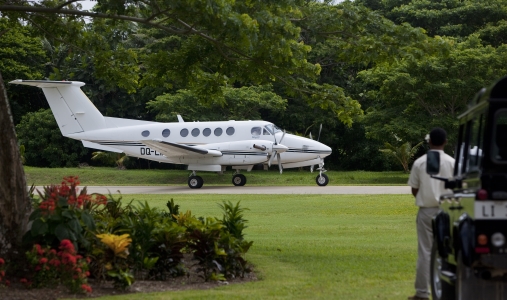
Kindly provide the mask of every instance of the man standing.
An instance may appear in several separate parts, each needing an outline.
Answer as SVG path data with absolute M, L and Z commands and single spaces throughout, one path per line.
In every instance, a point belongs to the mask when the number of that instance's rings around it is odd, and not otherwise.
M 429 299 L 430 292 L 429 288 L 430 284 L 430 263 L 431 249 L 433 244 L 432 219 L 437 213 L 439 209 L 439 200 L 441 195 L 446 193 L 443 181 L 437 180 L 430 177 L 426 172 L 427 155 L 424 155 L 415 161 L 412 167 L 408 183 L 412 188 L 412 193 L 415 198 L 416 204 L 419 208 L 416 221 L 418 241 L 418 258 L 417 262 L 415 286 L 416 294 L 408 298 L 410 300 L 420 300 Z M 435 128 L 430 132 L 429 139 L 429 145 L 431 150 L 435 150 L 440 152 L 440 172 L 437 176 L 449 178 L 453 177 L 455 159 L 444 153 L 443 149 L 447 142 L 447 133 L 441 128 Z M 449 194 L 452 191 L 446 190 Z

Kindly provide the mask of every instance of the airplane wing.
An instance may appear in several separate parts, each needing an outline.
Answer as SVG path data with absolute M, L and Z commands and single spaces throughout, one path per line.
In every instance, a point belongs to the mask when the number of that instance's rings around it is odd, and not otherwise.
M 156 139 L 151 140 L 141 140 L 142 143 L 163 154 L 167 157 L 186 156 L 192 156 L 201 157 L 204 155 L 218 156 L 222 156 L 222 152 L 217 150 L 213 150 L 207 149 L 201 147 L 185 145 L 186 144 L 179 144 L 163 141 Z

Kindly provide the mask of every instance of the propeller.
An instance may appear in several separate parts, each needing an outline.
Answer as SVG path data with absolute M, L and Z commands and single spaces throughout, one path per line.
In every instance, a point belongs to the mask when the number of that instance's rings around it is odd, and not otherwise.
M 281 143 L 285 136 L 286 132 L 285 129 L 279 143 L 277 141 L 274 132 L 270 132 L 274 136 L 275 142 L 272 147 L 273 152 L 272 153 L 271 157 L 268 162 L 268 166 L 270 167 L 276 155 L 276 157 L 278 162 L 280 173 L 281 175 L 283 172 L 283 166 L 282 168 L 280 153 L 282 153 L 288 150 L 288 147 L 285 146 L 281 144 Z
M 320 125 L 318 137 L 317 141 L 319 142 L 320 141 L 320 137 L 322 129 L 322 122 Z M 314 165 L 311 165 L 310 168 L 311 173 L 313 173 L 314 169 Z M 312 136 L 311 131 L 309 136 L 311 140 L 312 138 L 313 140 Z

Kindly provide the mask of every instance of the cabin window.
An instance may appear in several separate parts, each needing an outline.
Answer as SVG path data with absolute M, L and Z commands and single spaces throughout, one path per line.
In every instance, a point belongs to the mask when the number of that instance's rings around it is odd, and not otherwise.
M 147 130 L 146 130 L 142 132 L 142 136 L 144 137 L 148 137 L 150 134 L 151 133 Z
M 200 134 L 200 130 L 198 128 L 194 128 L 191 133 L 193 137 L 196 137 Z
M 168 129 L 164 129 L 162 132 L 162 136 L 165 137 L 169 137 L 170 133 L 170 130 Z
M 270 135 L 270 134 L 267 129 L 264 128 L 263 131 L 263 135 Z
M 232 127 L 228 127 L 226 131 L 226 133 L 230 136 L 234 134 L 235 133 L 235 129 Z
M 209 128 L 205 128 L 203 131 L 203 135 L 206 137 L 210 135 L 211 133 L 211 129 Z
M 261 134 L 261 127 L 253 127 L 251 130 L 251 134 L 254 136 L 260 136 Z
M 216 128 L 214 131 L 215 136 L 221 136 L 223 132 L 224 131 L 220 128 Z
M 185 128 L 181 130 L 180 133 L 181 136 L 184 137 L 188 136 L 189 131 L 187 131 L 189 130 Z
M 495 162 L 503 163 L 507 163 L 507 109 L 503 109 L 498 111 L 495 115 L 495 120 L 493 129 L 492 150 L 492 157 Z

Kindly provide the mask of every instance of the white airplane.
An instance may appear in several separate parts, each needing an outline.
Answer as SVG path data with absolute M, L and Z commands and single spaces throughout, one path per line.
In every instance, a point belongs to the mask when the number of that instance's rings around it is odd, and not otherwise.
M 276 157 L 281 174 L 284 168 L 311 166 L 318 165 L 319 174 L 316 178 L 316 183 L 320 186 L 328 185 L 329 179 L 324 173 L 324 158 L 332 153 L 331 148 L 315 140 L 289 134 L 268 121 L 242 121 L 186 122 L 178 115 L 179 122 L 165 123 L 108 117 L 104 117 L 82 91 L 80 87 L 86 85 L 82 82 L 69 81 L 15 80 L 10 84 L 19 84 L 40 87 L 43 91 L 63 136 L 82 141 L 84 147 L 120 153 L 132 156 L 167 163 L 188 165 L 188 170 L 192 171 L 188 181 L 189 188 L 201 188 L 204 180 L 196 175 L 196 171 L 224 172 L 229 165 L 236 171 L 233 176 L 232 181 L 235 186 L 244 186 L 247 178 L 238 172 L 242 170 L 251 171 L 256 163 L 270 166 Z

